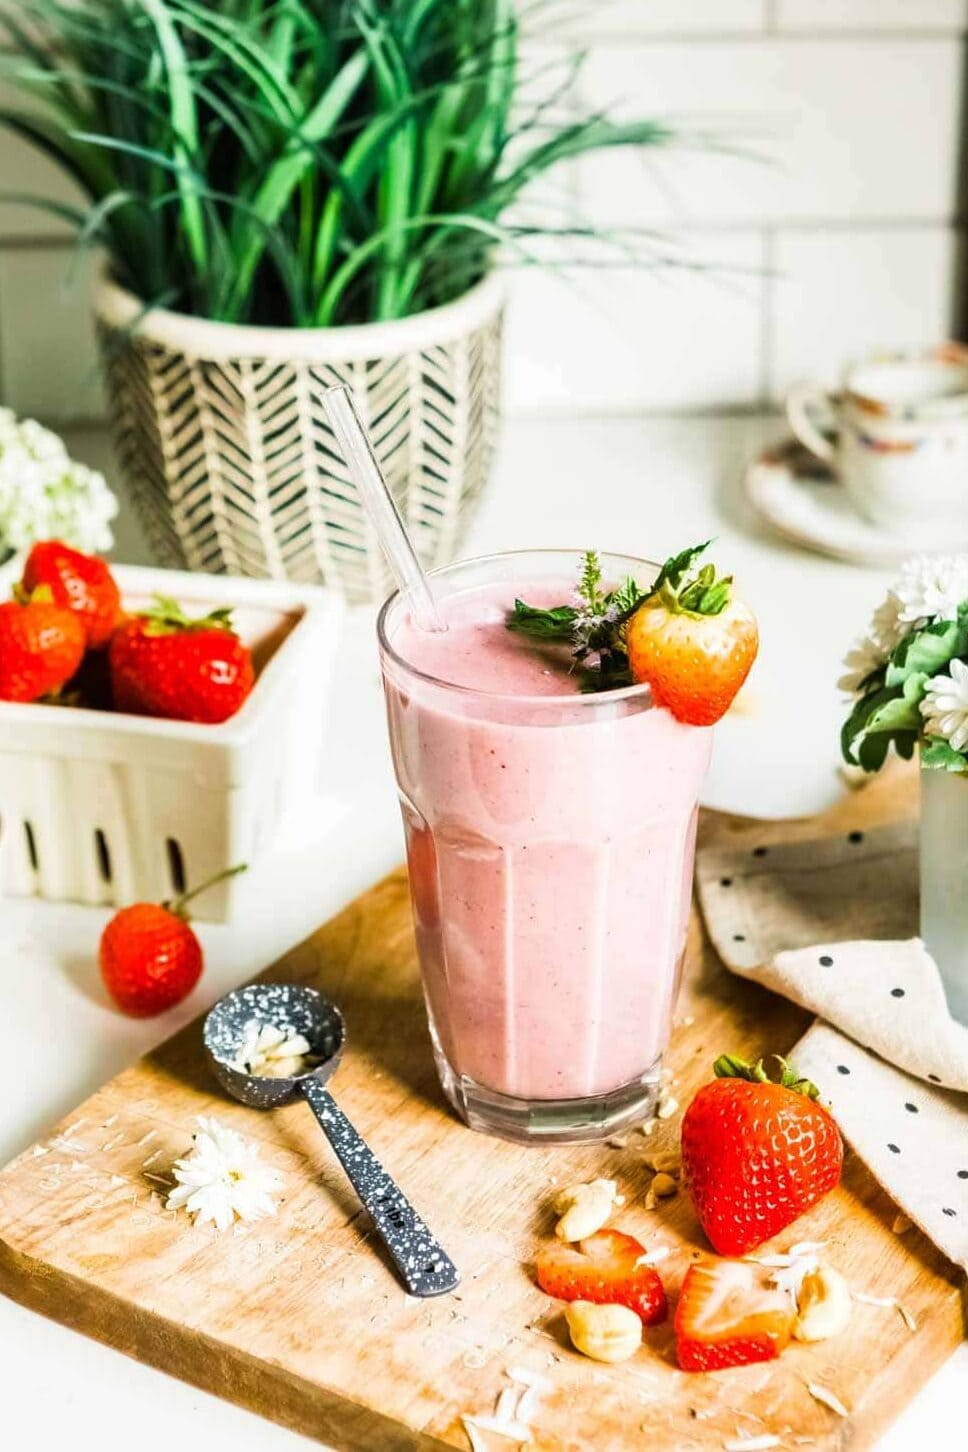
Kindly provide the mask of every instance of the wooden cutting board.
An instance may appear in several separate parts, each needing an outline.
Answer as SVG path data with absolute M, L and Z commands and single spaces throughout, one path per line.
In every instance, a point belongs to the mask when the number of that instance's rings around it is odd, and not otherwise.
M 615 1176 L 628 1200 L 617 1221 L 647 1243 L 674 1246 L 661 1268 L 673 1297 L 688 1264 L 707 1250 L 685 1195 L 646 1212 L 644 1154 L 676 1146 L 679 1115 L 622 1148 L 525 1149 L 473 1134 L 451 1118 L 437 1087 L 420 999 L 404 873 L 400 870 L 368 892 L 278 964 L 269 976 L 313 983 L 344 1005 L 350 1048 L 333 1085 L 338 1097 L 435 1229 L 464 1274 L 458 1294 L 426 1303 L 406 1298 L 368 1232 L 367 1222 L 303 1104 L 265 1116 L 223 1100 L 204 1069 L 198 1022 L 112 1081 L 0 1174 L 0 1289 L 21 1302 L 158 1367 L 343 1450 L 467 1448 L 461 1414 L 491 1411 L 512 1367 L 534 1368 L 551 1382 L 532 1424 L 535 1452 L 619 1452 L 639 1444 L 658 1452 L 721 1449 L 728 1441 L 775 1435 L 784 1447 L 867 1448 L 964 1335 L 956 1273 L 917 1231 L 893 1235 L 894 1208 L 860 1163 L 850 1157 L 842 1187 L 776 1243 L 819 1238 L 856 1290 L 898 1298 L 918 1321 L 913 1334 L 894 1309 L 858 1304 L 846 1335 L 813 1347 L 794 1345 L 778 1362 L 702 1377 L 676 1370 L 670 1327 L 647 1333 L 645 1349 L 630 1363 L 606 1368 L 569 1350 L 559 1306 L 535 1288 L 528 1263 L 553 1224 L 548 1205 L 555 1185 L 599 1175 Z M 679 1021 L 668 1060 L 676 1096 L 686 1103 L 721 1049 L 750 1054 L 791 1048 L 807 1022 L 800 1010 L 724 972 L 693 918 Z M 286 1173 L 287 1191 L 278 1218 L 222 1237 L 162 1208 L 169 1165 L 185 1149 L 197 1114 L 213 1114 L 264 1144 L 264 1155 Z M 890 820 L 914 809 L 910 777 L 896 773 L 848 799 L 826 818 L 794 826 L 803 835 Z M 789 838 L 791 827 L 706 814 L 702 836 L 719 844 Z M 851 1411 L 847 1423 L 807 1393 L 808 1380 L 831 1389 Z

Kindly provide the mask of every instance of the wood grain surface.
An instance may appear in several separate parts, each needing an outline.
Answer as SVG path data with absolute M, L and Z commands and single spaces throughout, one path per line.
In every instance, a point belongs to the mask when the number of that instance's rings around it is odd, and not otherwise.
M 859 1291 L 898 1298 L 918 1322 L 913 1333 L 894 1309 L 857 1304 L 847 1333 L 828 1343 L 793 1346 L 779 1362 L 700 1377 L 677 1371 L 670 1326 L 647 1332 L 643 1349 L 632 1362 L 607 1368 L 569 1350 L 561 1310 L 534 1286 L 530 1261 L 553 1224 L 549 1203 L 556 1185 L 599 1175 L 615 1176 L 628 1201 L 614 1220 L 649 1245 L 673 1247 L 661 1270 L 673 1297 L 689 1263 L 708 1251 L 685 1194 L 647 1212 L 645 1154 L 677 1147 L 679 1114 L 622 1145 L 529 1150 L 473 1134 L 452 1118 L 438 1090 L 421 1003 L 404 873 L 400 870 L 368 892 L 274 967 L 269 976 L 314 983 L 344 1006 L 350 1049 L 332 1088 L 442 1240 L 464 1274 L 457 1295 L 423 1303 L 404 1296 L 305 1104 L 263 1115 L 224 1100 L 206 1072 L 197 1022 L 108 1084 L 0 1174 L 0 1290 L 25 1304 L 173 1374 L 343 1450 L 466 1448 L 462 1413 L 490 1413 L 512 1367 L 531 1367 L 551 1382 L 532 1422 L 535 1452 L 721 1449 L 727 1442 L 774 1434 L 784 1447 L 867 1448 L 965 1334 L 958 1276 L 919 1233 L 892 1234 L 894 1207 L 852 1156 L 841 1188 L 778 1240 L 826 1239 L 829 1258 Z M 693 916 L 678 1023 L 668 1058 L 673 1093 L 685 1104 L 719 1052 L 787 1051 L 806 1025 L 802 1011 L 724 972 Z M 221 1237 L 163 1208 L 171 1161 L 186 1150 L 197 1114 L 213 1114 L 263 1144 L 263 1154 L 286 1174 L 286 1192 L 277 1218 Z M 719 843 L 767 842 L 893 820 L 914 809 L 911 775 L 897 770 L 811 822 L 761 824 L 706 813 L 702 838 Z M 808 1381 L 830 1388 L 851 1412 L 845 1421 L 809 1395 Z

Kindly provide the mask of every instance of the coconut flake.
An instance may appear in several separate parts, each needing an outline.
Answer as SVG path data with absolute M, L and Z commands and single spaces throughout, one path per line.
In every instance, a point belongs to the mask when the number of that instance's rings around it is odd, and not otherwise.
M 808 1381 L 806 1385 L 808 1392 L 813 1398 L 841 1417 L 847 1418 L 850 1414 L 847 1408 L 833 1391 L 817 1383 Z
M 486 1442 L 479 1432 L 473 1419 L 467 1416 L 462 1416 L 461 1420 L 471 1448 L 471 1452 L 490 1452 Z
M 789 1255 L 794 1258 L 809 1255 L 814 1255 L 826 1246 L 826 1241 L 821 1240 L 819 1241 L 808 1241 L 800 1242 L 790 1247 Z
M 917 1321 L 910 1311 L 895 1297 L 880 1297 L 861 1292 L 851 1291 L 852 1299 L 859 1303 L 887 1309 L 895 1309 L 901 1317 L 909 1331 L 915 1332 L 919 1329 Z
M 515 1420 L 503 1420 L 497 1416 L 481 1415 L 461 1417 L 465 1427 L 472 1425 L 481 1431 L 490 1432 L 495 1435 L 520 1444 L 530 1443 L 532 1439 L 531 1428 Z
M 654 1265 L 659 1263 L 668 1257 L 672 1252 L 672 1248 L 667 1245 L 656 1245 L 648 1250 L 636 1260 L 636 1266 L 647 1265 Z
M 546 1377 L 528 1368 L 520 1367 L 512 1367 L 506 1371 L 507 1378 L 524 1388 L 518 1399 L 516 1414 L 516 1419 L 520 1424 L 527 1425 L 533 1420 L 538 1400 L 543 1393 L 551 1389 L 553 1383 Z
M 885 1308 L 890 1308 L 896 1305 L 896 1301 L 894 1297 L 881 1297 L 862 1292 L 852 1291 L 852 1298 L 859 1303 L 874 1306 Z
M 43 1156 L 49 1153 L 49 1147 L 38 1144 L 32 1148 L 31 1154 L 33 1158 Z

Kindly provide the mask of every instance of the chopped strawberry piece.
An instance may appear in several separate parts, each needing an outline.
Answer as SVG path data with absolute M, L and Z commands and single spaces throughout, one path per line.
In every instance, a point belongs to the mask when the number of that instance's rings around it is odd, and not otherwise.
M 777 1358 L 790 1340 L 795 1322 L 795 1307 L 788 1292 L 770 1284 L 768 1271 L 754 1262 L 721 1260 L 691 1265 L 684 1280 L 674 1321 L 679 1365 L 685 1371 L 709 1371 Z
M 667 1312 L 666 1295 L 660 1278 L 653 1266 L 641 1263 L 646 1250 L 637 1239 L 615 1229 L 603 1229 L 574 1245 L 559 1243 L 546 1246 L 539 1252 L 536 1263 L 538 1284 L 548 1295 L 564 1301 L 584 1300 L 600 1304 L 621 1304 L 634 1311 L 645 1325 L 654 1325 L 665 1319 Z

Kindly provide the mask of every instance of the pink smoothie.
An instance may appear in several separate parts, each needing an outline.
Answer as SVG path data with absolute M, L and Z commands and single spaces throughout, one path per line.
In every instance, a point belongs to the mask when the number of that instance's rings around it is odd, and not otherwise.
M 505 618 L 516 594 L 539 606 L 570 599 L 571 582 L 543 580 L 530 587 L 502 582 L 465 591 L 445 601 L 446 634 L 423 633 L 401 611 L 387 625 L 392 653 L 434 682 L 412 675 L 387 653 L 384 660 L 391 740 L 406 825 L 418 942 L 433 1033 L 450 1071 L 492 1091 L 524 1100 L 557 1100 L 603 1095 L 646 1075 L 659 1059 L 668 1038 L 690 903 L 698 793 L 709 759 L 712 732 L 680 724 L 643 691 L 582 696 L 566 647 L 546 649 L 505 629 Z

